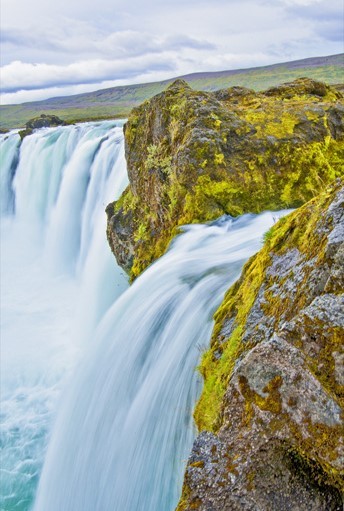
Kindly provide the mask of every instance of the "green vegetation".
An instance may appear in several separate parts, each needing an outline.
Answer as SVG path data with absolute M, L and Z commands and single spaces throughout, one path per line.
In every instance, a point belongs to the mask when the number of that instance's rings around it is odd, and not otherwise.
M 19 134 L 22 139 L 26 136 L 32 134 L 35 129 L 46 127 L 54 127 L 66 124 L 65 122 L 58 117 L 53 115 L 49 115 L 42 114 L 41 116 L 31 119 L 26 123 L 24 130 L 19 131 Z
M 228 290 L 222 303 L 215 315 L 215 324 L 210 351 L 205 352 L 200 365 L 200 371 L 204 378 L 204 388 L 194 414 L 199 430 L 217 431 L 221 423 L 221 409 L 223 398 L 232 374 L 235 362 L 254 346 L 254 335 L 249 342 L 242 342 L 248 316 L 264 283 L 264 314 L 269 320 L 272 327 L 276 330 L 282 319 L 288 321 L 303 308 L 308 297 L 303 284 L 314 267 L 326 266 L 326 256 L 327 236 L 318 226 L 341 185 L 334 185 L 325 192 L 278 222 L 269 230 L 265 244 L 259 253 L 250 259 L 245 266 L 240 279 Z M 273 290 L 277 281 L 275 277 L 267 273 L 274 257 L 282 255 L 296 248 L 304 257 L 305 262 L 312 261 L 311 265 L 307 267 L 300 286 L 293 293 L 285 294 L 280 287 L 277 295 Z M 334 377 L 333 361 L 331 354 L 342 341 L 343 331 L 336 327 L 332 327 L 327 343 L 317 355 L 318 359 L 311 362 L 312 369 L 327 390 L 335 395 L 341 395 L 340 388 Z M 247 395 L 263 409 L 269 405 L 247 390 L 243 381 L 243 388 Z M 225 324 L 234 320 L 233 330 L 228 338 L 221 333 Z M 323 324 L 315 325 L 313 319 L 308 326 L 310 330 L 322 330 Z M 270 406 L 278 406 L 276 402 Z M 220 351 L 221 357 L 216 356 Z
M 278 222 L 266 234 L 264 247 L 247 262 L 239 279 L 228 291 L 216 314 L 210 349 L 204 353 L 199 368 L 204 378 L 204 387 L 194 415 L 200 434 L 193 447 L 186 470 L 182 494 L 177 510 L 203 509 L 209 501 L 221 510 L 223 502 L 236 504 L 239 497 L 248 495 L 253 506 L 258 503 L 262 509 L 286 509 L 292 503 L 292 508 L 341 509 L 344 484 L 342 449 L 344 390 L 342 383 L 343 323 L 343 214 L 344 188 L 342 180 L 338 179 L 320 195 Z
M 235 216 L 248 212 L 258 213 L 264 210 L 298 207 L 315 196 L 336 178 L 343 176 L 344 142 L 343 104 L 341 93 L 323 84 L 305 78 L 259 93 L 246 89 L 229 89 L 212 93 L 193 91 L 183 80 L 178 80 L 165 91 L 133 110 L 125 128 L 126 150 L 130 185 L 121 201 L 128 200 L 132 205 L 131 214 L 122 219 L 121 202 L 114 205 L 114 218 L 132 238 L 133 262 L 130 271 L 131 279 L 136 278 L 150 263 L 163 254 L 180 226 L 189 223 L 210 221 L 224 214 Z M 113 236 L 109 233 L 110 244 L 116 254 L 116 248 L 126 245 L 116 239 L 120 232 Z M 119 259 L 126 260 L 123 253 Z
M 171 163 L 172 157 L 168 155 L 164 155 L 164 151 L 162 146 L 151 145 L 147 147 L 147 158 L 145 162 L 145 170 L 148 171 L 152 170 L 159 171 L 167 175 L 171 173 Z
M 10 129 L 23 127 L 28 120 L 42 113 L 56 115 L 70 123 L 81 121 L 122 118 L 126 118 L 134 107 L 164 90 L 174 79 L 162 82 L 118 87 L 68 97 L 54 98 L 42 101 L 26 103 L 18 105 L 5 105 L 0 107 L 0 128 Z M 184 77 L 194 89 L 199 90 L 212 91 L 234 86 L 243 86 L 251 88 L 257 91 L 305 76 L 332 84 L 337 84 L 343 82 L 343 55 L 331 56 L 257 68 L 215 73 L 201 73 L 190 75 Z

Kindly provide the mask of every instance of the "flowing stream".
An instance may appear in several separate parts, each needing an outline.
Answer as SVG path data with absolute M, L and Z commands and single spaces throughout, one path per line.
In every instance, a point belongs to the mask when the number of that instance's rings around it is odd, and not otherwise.
M 106 203 L 118 197 L 127 183 L 121 127 L 112 121 L 40 130 L 20 142 L 18 134 L 1 137 L 0 143 L 3 165 L 1 177 L 3 199 L 1 232 L 4 246 L 2 260 L 2 347 L 3 353 L 1 426 L 2 466 L 1 511 L 30 510 L 35 497 L 34 511 L 174 511 L 180 494 L 185 463 L 196 433 L 192 419 L 192 410 L 201 389 L 201 382 L 196 369 L 201 353 L 209 344 L 213 322 L 212 317 L 226 290 L 238 276 L 245 261 L 259 249 L 263 234 L 283 212 L 248 215 L 235 219 L 224 217 L 211 224 L 187 226 L 172 244 L 168 252 L 127 288 L 126 280 L 107 247 L 104 210 Z

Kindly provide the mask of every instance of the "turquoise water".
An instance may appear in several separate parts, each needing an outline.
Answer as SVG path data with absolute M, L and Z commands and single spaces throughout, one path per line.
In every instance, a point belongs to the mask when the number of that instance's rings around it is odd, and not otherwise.
M 267 213 L 258 216 L 247 215 L 238 219 L 224 218 L 211 225 L 194 225 L 186 228 L 186 232 L 175 239 L 169 251 L 143 273 L 109 310 L 96 332 L 95 342 L 75 374 L 71 385 L 64 394 L 63 404 L 57 418 L 48 451 L 39 487 L 35 511 L 173 511 L 179 499 L 185 464 L 196 434 L 192 418 L 192 411 L 201 387 L 200 378 L 196 370 L 201 353 L 209 344 L 213 323 L 212 317 L 226 290 L 238 276 L 245 261 L 260 248 L 262 234 L 273 224 L 275 214 Z
M 226 290 L 238 276 L 245 261 L 259 249 L 263 234 L 283 212 L 244 216 L 235 220 L 227 216 L 211 224 L 186 226 L 184 233 L 177 237 L 167 253 L 136 280 L 130 288 L 122 271 L 116 264 L 107 244 L 105 206 L 119 195 L 127 184 L 122 127 L 110 121 L 39 130 L 21 143 L 18 134 L 0 137 L 0 148 L 4 157 L 1 176 L 3 205 L 1 228 L 2 246 L 1 269 L 1 351 L 1 511 L 173 511 L 181 490 L 184 467 L 195 436 L 192 412 L 202 384 L 196 369 L 201 353 L 208 346 L 213 325 L 212 317 Z
M 95 327 L 106 310 L 127 286 L 126 278 L 115 263 L 106 243 L 104 203 L 119 195 L 127 183 L 122 128 L 115 121 L 41 130 L 21 141 L 16 133 L 0 137 L 1 165 L 1 413 L 0 437 L 1 447 L 1 480 L 0 509 L 6 511 L 30 509 L 35 495 L 53 421 L 58 408 L 61 390 L 67 385 L 66 381 L 91 339 Z

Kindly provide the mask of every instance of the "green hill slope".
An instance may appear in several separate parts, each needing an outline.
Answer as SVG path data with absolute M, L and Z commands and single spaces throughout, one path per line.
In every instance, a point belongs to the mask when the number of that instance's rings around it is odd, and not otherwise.
M 144 84 L 123 86 L 100 90 L 93 92 L 15 105 L 5 105 L 0 107 L 0 128 L 7 129 L 23 127 L 28 120 L 42 113 L 56 115 L 69 122 L 91 120 L 107 118 L 120 118 L 127 117 L 132 108 L 159 93 L 176 79 L 175 78 L 166 81 Z M 211 91 L 237 85 L 248 87 L 258 91 L 288 81 L 305 76 L 332 84 L 344 82 L 344 54 L 331 56 L 311 58 L 290 62 L 255 68 L 227 71 L 191 74 L 182 77 L 196 90 Z

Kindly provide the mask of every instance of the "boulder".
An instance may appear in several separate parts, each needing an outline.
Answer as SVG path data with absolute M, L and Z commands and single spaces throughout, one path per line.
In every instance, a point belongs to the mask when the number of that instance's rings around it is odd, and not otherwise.
M 343 509 L 344 467 L 343 419 L 344 415 L 344 351 L 344 185 L 339 181 L 318 197 L 278 222 L 267 235 L 263 249 L 247 263 L 238 282 L 229 289 L 215 317 L 215 325 L 210 350 L 204 354 L 200 367 L 204 378 L 204 389 L 195 411 L 195 418 L 200 434 L 196 440 L 186 468 L 183 492 L 177 511 L 231 511 L 235 510 L 260 511 L 336 511 Z
M 66 125 L 64 121 L 55 115 L 51 115 L 41 114 L 41 116 L 32 119 L 27 122 L 24 130 L 19 131 L 19 135 L 20 135 L 22 139 L 26 136 L 32 134 L 35 129 L 46 127 L 54 127 L 62 125 Z
M 325 84 L 308 79 L 300 79 L 260 93 L 239 86 L 211 93 L 192 90 L 184 80 L 177 80 L 164 91 L 133 110 L 125 127 L 125 148 L 130 185 L 120 199 L 108 206 L 108 240 L 118 262 L 134 279 L 153 261 L 164 253 L 169 243 L 183 224 L 213 220 L 223 214 L 238 215 L 243 213 L 299 206 L 316 195 L 338 176 L 343 176 L 344 138 L 344 107 L 341 93 Z

